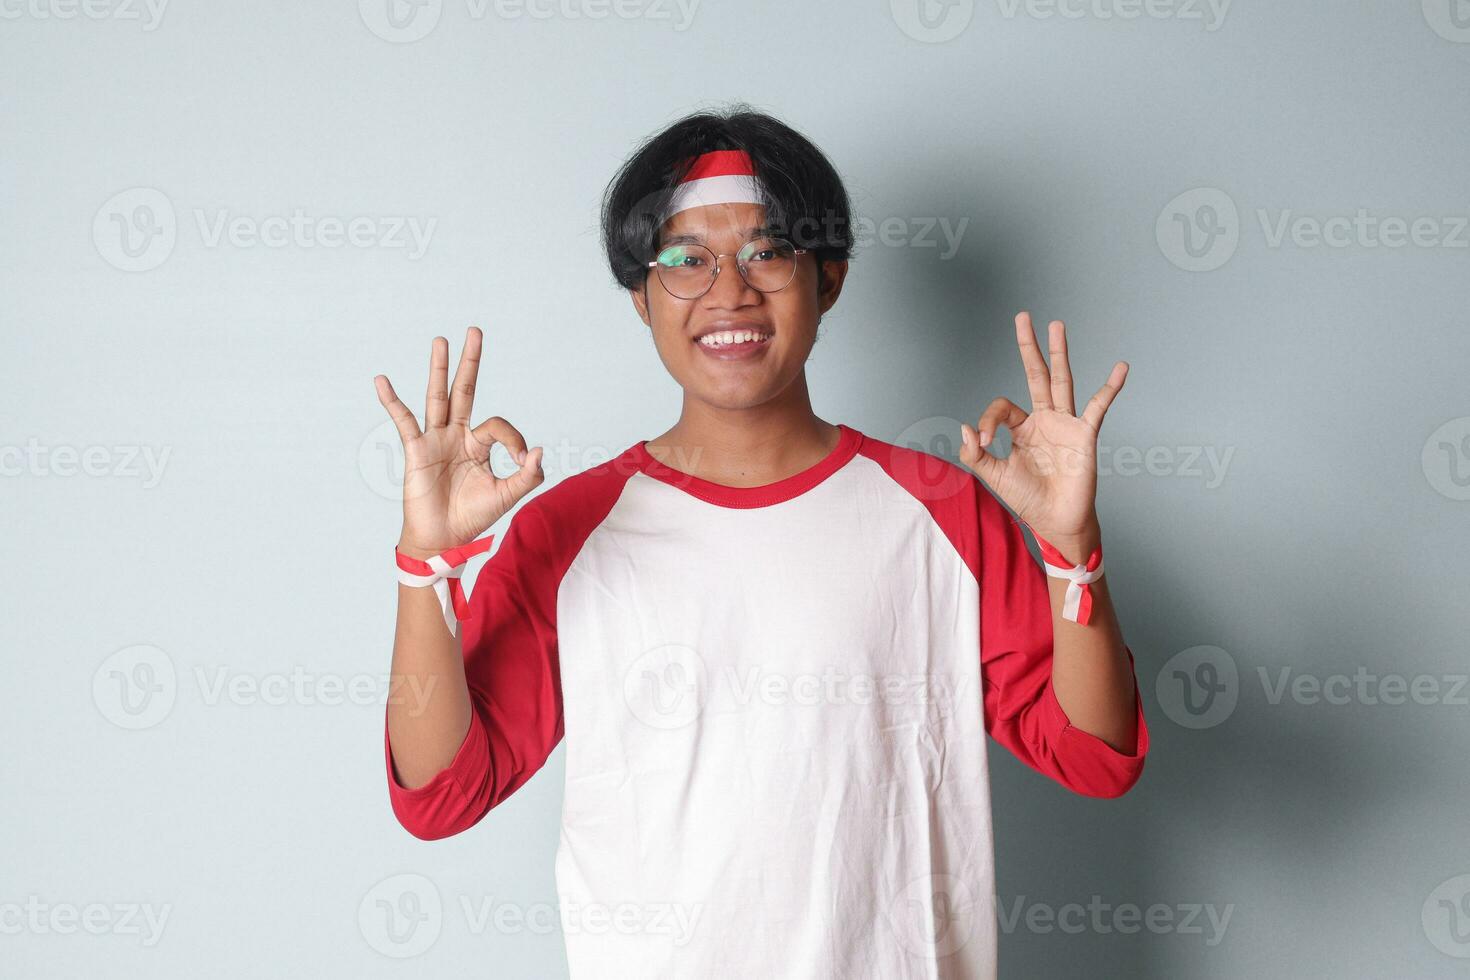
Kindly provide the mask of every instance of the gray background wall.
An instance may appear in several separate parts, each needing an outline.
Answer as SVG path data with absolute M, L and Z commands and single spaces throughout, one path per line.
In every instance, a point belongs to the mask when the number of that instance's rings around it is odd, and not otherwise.
M 6 706 L 0 713 L 0 961 L 7 976 L 563 976 L 553 877 L 562 754 L 470 834 L 428 845 L 401 831 L 387 807 L 381 740 L 393 613 L 394 457 L 370 378 L 384 371 L 419 405 L 430 337 L 479 323 L 488 335 L 479 411 L 506 415 L 547 451 L 548 485 L 661 431 L 676 417 L 679 394 L 601 262 L 595 224 L 599 191 L 636 140 L 696 106 L 738 97 L 784 117 L 830 153 L 872 229 L 808 369 L 819 415 L 943 454 L 994 395 L 1025 396 L 1009 320 L 1018 308 L 1069 321 L 1076 372 L 1090 392 L 1118 357 L 1133 371 L 1103 430 L 1101 502 L 1112 587 L 1137 662 L 1154 744 L 1143 782 L 1118 802 L 1075 798 L 994 750 L 1003 975 L 1017 977 L 1457 976 L 1470 958 L 1465 571 L 1470 545 L 1470 342 L 1467 338 L 1470 5 L 1460 0 L 1329 4 L 975 0 L 918 11 L 913 2 L 521 4 L 428 0 L 389 20 L 385 0 L 325 4 L 0 1 L 0 270 Z M 553 243 L 566 251 L 565 278 L 548 283 L 537 261 Z M 299 208 L 302 238 L 270 238 Z

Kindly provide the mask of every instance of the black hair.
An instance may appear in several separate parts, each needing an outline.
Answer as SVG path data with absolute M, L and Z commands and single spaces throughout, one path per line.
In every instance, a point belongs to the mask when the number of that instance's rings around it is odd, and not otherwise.
M 842 181 L 825 155 L 803 135 L 771 116 L 738 103 L 723 110 L 698 112 L 684 117 L 645 140 L 611 180 L 604 194 L 601 209 L 602 239 L 614 280 L 626 289 L 638 289 L 645 283 L 649 263 L 656 255 L 660 224 L 673 191 L 699 154 L 715 150 L 738 149 L 747 151 L 765 191 L 766 224 L 798 247 L 812 250 L 817 260 L 819 289 L 823 261 L 848 261 L 853 247 L 849 200 Z

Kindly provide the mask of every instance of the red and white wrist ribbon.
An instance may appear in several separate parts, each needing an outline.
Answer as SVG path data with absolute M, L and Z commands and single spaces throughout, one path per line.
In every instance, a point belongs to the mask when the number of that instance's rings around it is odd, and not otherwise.
M 488 550 L 495 535 L 490 535 L 465 545 L 450 549 L 424 560 L 408 556 L 395 548 L 399 583 L 412 587 L 432 587 L 438 596 L 450 634 L 457 634 L 457 621 L 469 618 L 469 606 L 459 579 L 468 560 Z
M 1088 624 L 1092 609 L 1092 591 L 1089 585 L 1101 578 L 1103 572 L 1101 546 L 1095 547 L 1085 563 L 1072 565 L 1060 551 L 1035 533 L 1033 528 L 1032 532 L 1041 549 L 1045 571 L 1049 577 L 1064 579 L 1069 581 L 1064 597 L 1063 618 L 1084 626 Z

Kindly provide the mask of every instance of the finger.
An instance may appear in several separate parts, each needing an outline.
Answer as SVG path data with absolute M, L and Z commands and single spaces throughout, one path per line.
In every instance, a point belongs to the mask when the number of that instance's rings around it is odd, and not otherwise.
M 405 446 L 421 434 L 416 420 L 395 392 L 386 376 L 377 375 L 374 381 L 380 403 L 386 408 L 393 421 L 402 441 Z
M 1013 431 L 1028 419 L 1028 414 L 1008 398 L 998 397 L 991 402 L 979 419 L 976 427 L 981 448 L 987 447 L 993 440 L 994 434 L 1001 425 Z
M 451 424 L 468 425 L 474 400 L 483 339 L 478 327 L 470 327 L 467 331 L 466 338 L 450 394 L 448 418 Z
M 519 431 L 504 418 L 496 416 L 487 419 L 470 431 L 474 458 L 483 462 L 487 461 L 491 449 L 496 442 L 503 444 L 515 462 L 519 465 L 523 464 L 527 448 L 525 440 Z
M 544 473 L 541 467 L 543 448 L 538 446 L 525 453 L 519 469 L 507 477 L 504 481 L 513 501 L 517 501 L 544 480 Z
M 1005 464 L 979 445 L 978 433 L 968 424 L 962 424 L 962 446 L 960 452 L 960 461 L 969 467 L 988 483 L 992 484 Z
M 1050 376 L 1044 357 L 1040 351 L 1029 312 L 1023 311 L 1016 316 L 1016 337 L 1027 379 L 1031 397 L 1033 411 L 1052 407 L 1050 391 Z
M 1049 325 L 1050 383 L 1050 391 L 1053 407 L 1068 414 L 1075 414 L 1073 391 L 1073 380 L 1068 358 L 1067 342 L 1064 322 L 1055 319 Z
M 1082 417 L 1095 431 L 1099 430 L 1106 412 L 1113 400 L 1121 389 L 1128 373 L 1128 363 L 1120 360 L 1114 366 L 1107 381 L 1089 401 L 1083 413 Z
M 434 337 L 431 349 L 431 360 L 426 399 L 425 429 L 446 426 L 448 415 L 447 374 L 448 352 L 448 341 L 443 337 Z

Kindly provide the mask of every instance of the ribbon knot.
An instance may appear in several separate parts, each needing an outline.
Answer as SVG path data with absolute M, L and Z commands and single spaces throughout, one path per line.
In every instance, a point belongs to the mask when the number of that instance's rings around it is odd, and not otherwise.
M 1060 551 L 1038 535 L 1032 528 L 1032 533 L 1041 549 L 1046 576 L 1068 580 L 1068 585 L 1064 595 L 1063 619 L 1086 626 L 1089 622 L 1092 608 L 1092 591 L 1089 585 L 1101 578 L 1103 571 L 1100 545 L 1094 549 L 1085 564 L 1072 564 Z
M 1044 562 L 1047 575 L 1052 577 L 1065 579 L 1069 581 L 1064 597 L 1063 614 L 1064 619 L 1086 625 L 1090 618 L 1091 608 L 1091 590 L 1087 587 L 1101 577 L 1103 572 L 1100 561 L 1096 568 L 1089 570 L 1083 563 L 1068 568 Z M 1086 606 L 1083 610 L 1084 599 Z
M 470 617 L 470 610 L 460 581 L 465 563 L 471 558 L 488 551 L 495 535 L 490 535 L 465 545 L 452 548 L 423 560 L 407 556 L 395 548 L 395 556 L 398 569 L 398 582 L 409 587 L 432 587 L 439 599 L 447 627 L 452 635 L 457 633 L 457 622 Z

